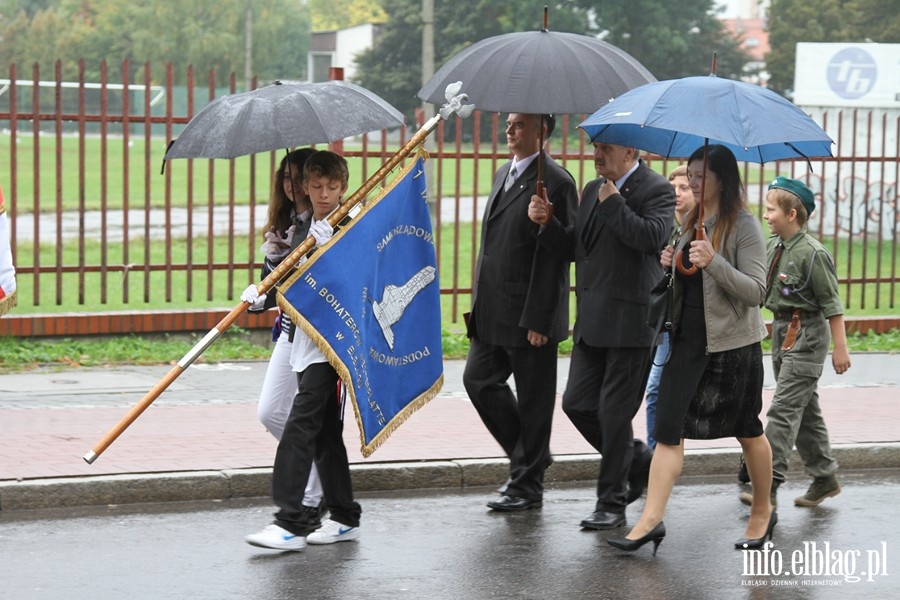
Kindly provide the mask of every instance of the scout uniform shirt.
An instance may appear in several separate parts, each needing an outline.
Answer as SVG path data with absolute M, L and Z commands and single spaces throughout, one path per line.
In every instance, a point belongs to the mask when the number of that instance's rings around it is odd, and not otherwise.
M 838 289 L 838 284 L 834 265 L 831 256 L 820 242 L 808 234 L 806 228 L 802 229 L 784 243 L 784 248 L 778 264 L 775 268 L 772 284 L 766 295 L 764 306 L 775 313 L 782 312 L 789 313 L 796 309 L 810 313 L 821 312 L 826 319 L 844 312 Z M 769 238 L 767 246 L 767 256 L 770 266 L 775 255 L 776 247 L 782 240 L 777 234 Z

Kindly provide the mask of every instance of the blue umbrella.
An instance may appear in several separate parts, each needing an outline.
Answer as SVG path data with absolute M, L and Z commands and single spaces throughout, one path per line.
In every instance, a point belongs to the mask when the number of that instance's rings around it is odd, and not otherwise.
M 833 142 L 826 132 L 798 107 L 772 91 L 755 85 L 709 75 L 649 83 L 626 92 L 598 110 L 578 125 L 590 136 L 591 141 L 630 146 L 667 157 L 686 157 L 706 143 L 726 145 L 739 161 L 763 163 L 775 160 L 832 156 L 831 147 Z

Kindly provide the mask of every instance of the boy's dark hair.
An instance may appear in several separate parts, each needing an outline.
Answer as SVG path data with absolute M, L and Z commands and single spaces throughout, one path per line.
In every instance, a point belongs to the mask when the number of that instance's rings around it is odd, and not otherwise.
M 330 151 L 322 150 L 314 153 L 307 159 L 304 165 L 304 179 L 308 179 L 311 177 L 324 177 L 333 180 L 341 181 L 343 187 L 347 188 L 349 179 L 349 170 L 346 160 L 340 155 Z

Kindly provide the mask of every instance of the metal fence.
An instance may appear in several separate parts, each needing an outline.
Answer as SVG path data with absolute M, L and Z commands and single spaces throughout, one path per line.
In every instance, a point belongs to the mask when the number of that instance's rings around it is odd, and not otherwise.
M 151 81 L 149 64 L 134 67 L 125 61 L 122 81 L 108 82 L 104 63 L 100 82 L 63 82 L 59 65 L 49 79 L 34 66 L 26 76 L 11 65 L 8 80 L 0 82 L 0 175 L 10 215 L 13 257 L 18 273 L 20 311 L 49 312 L 82 307 L 88 311 L 139 309 L 148 306 L 203 308 L 233 303 L 243 286 L 258 280 L 260 230 L 264 222 L 271 175 L 280 157 L 275 153 L 224 161 L 202 160 L 170 162 L 161 176 L 160 167 L 166 145 L 201 107 L 222 93 L 237 91 L 234 73 L 221 82 L 213 72 L 201 84 L 190 69 L 186 74 L 187 86 L 176 88 L 171 64 L 164 83 Z M 812 115 L 838 142 L 836 159 L 743 166 L 750 207 L 762 216 L 765 184 L 778 173 L 803 178 L 819 196 L 819 206 L 809 226 L 834 254 L 847 308 L 890 315 L 896 312 L 898 243 L 898 181 L 900 177 L 900 116 L 877 110 L 819 111 Z M 472 119 L 444 122 L 426 143 L 431 155 L 429 175 L 445 313 L 454 323 L 468 306 L 478 242 L 478 225 L 493 173 L 508 158 L 503 131 L 505 115 L 476 112 Z M 342 151 L 351 163 L 351 188 L 373 174 L 410 136 L 407 128 L 345 141 Z M 550 143 L 551 153 L 572 173 L 580 187 L 594 177 L 590 145 L 575 126 L 580 119 L 564 115 Z M 678 162 L 647 155 L 650 165 L 666 172 Z M 176 95 L 186 112 L 175 115 Z

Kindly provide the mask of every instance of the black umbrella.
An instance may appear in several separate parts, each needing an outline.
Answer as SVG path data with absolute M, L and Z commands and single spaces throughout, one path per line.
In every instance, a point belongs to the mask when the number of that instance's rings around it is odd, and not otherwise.
M 640 63 L 620 48 L 596 38 L 570 33 L 548 31 L 545 12 L 544 30 L 514 33 L 486 38 L 461 51 L 444 64 L 416 95 L 421 99 L 436 104 L 444 103 L 444 91 L 448 84 L 461 80 L 469 100 L 480 110 L 540 114 L 589 114 L 626 91 L 657 79 Z
M 539 31 L 514 33 L 486 38 L 459 52 L 440 68 L 416 94 L 420 99 L 436 104 L 443 103 L 445 87 L 458 81 L 462 83 L 462 90 L 478 110 L 538 114 L 590 114 L 622 93 L 656 79 L 642 64 L 622 49 L 596 38 L 578 34 L 548 31 L 547 11 L 545 7 L 543 29 Z M 538 161 L 538 194 L 542 187 L 542 161 Z
M 229 158 L 291 147 L 330 142 L 354 135 L 403 125 L 404 117 L 396 108 L 366 88 L 344 81 L 284 84 L 277 82 L 252 91 L 224 96 L 213 101 L 193 117 L 179 136 L 171 142 L 163 160 L 186 158 Z

